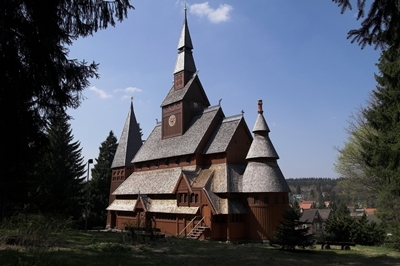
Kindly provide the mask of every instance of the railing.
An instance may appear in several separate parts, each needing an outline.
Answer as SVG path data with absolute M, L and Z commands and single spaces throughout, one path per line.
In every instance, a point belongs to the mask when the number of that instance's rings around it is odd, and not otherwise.
M 205 218 L 206 217 L 202 217 L 202 218 L 192 229 L 188 234 L 189 235 L 200 225 L 198 224 L 202 224 L 201 223 Z
M 193 223 L 196 218 L 198 218 L 198 216 L 196 216 L 190 221 L 191 222 L 186 225 L 186 227 L 177 235 L 179 236 L 184 232 L 189 225 Z M 203 218 L 202 221 L 204 218 L 203 216 Z

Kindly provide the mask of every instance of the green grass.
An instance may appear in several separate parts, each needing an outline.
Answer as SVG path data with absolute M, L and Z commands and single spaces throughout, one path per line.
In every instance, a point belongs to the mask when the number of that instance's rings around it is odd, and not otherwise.
M 102 265 L 209 265 L 293 265 L 377 265 L 400 265 L 400 253 L 381 247 L 369 247 L 357 246 L 348 251 L 343 251 L 339 249 L 323 250 L 318 247 L 312 250 L 298 250 L 293 252 L 274 249 L 265 244 L 232 244 L 226 243 L 190 240 L 179 238 L 166 238 L 133 245 L 125 245 L 122 240 L 122 235 L 118 233 L 92 232 L 84 232 L 72 231 L 62 243 L 49 249 L 31 249 L 24 247 L 5 245 L 0 246 L 0 265 L 20 266 L 25 265 L 34 265 L 38 266 L 45 265 L 83 265 L 87 266 Z

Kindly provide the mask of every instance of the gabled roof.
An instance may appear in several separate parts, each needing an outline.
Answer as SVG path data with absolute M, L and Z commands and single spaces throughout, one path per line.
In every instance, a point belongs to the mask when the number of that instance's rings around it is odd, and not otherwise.
M 304 210 L 301 217 L 300 218 L 300 222 L 306 223 L 310 223 L 310 224 L 314 222 L 315 218 L 318 217 L 320 221 L 321 220 L 317 209 L 312 209 L 308 210 Z
M 137 200 L 118 199 L 115 199 L 106 209 L 106 210 L 119 211 L 133 211 L 135 206 L 136 206 Z
M 131 161 L 135 155 L 142 145 L 142 141 L 141 136 L 140 129 L 136 120 L 136 119 L 133 107 L 133 103 L 131 102 L 130 110 L 129 111 L 118 145 L 111 167 L 112 168 L 128 166 L 133 165 Z
M 132 173 L 112 194 L 115 195 L 123 195 L 156 194 L 172 194 L 180 177 L 182 173 L 182 168 L 169 168 L 171 169 L 166 169 L 147 171 L 137 171 Z
M 198 115 L 193 118 L 186 132 L 182 135 L 166 139 L 162 139 L 162 134 L 161 125 L 157 125 L 151 133 L 141 148 L 137 153 L 132 162 L 135 163 L 146 161 L 185 155 L 193 154 L 201 151 L 197 150 L 201 148 L 200 145 L 206 134 L 210 129 L 211 123 L 216 119 L 220 119 L 219 114 L 223 115 L 220 106 L 216 106 L 214 107 L 206 108 Z
M 230 117 L 224 118 L 220 124 L 217 127 L 210 139 L 203 152 L 203 154 L 208 154 L 226 152 L 230 142 L 241 121 L 244 119 L 242 115 L 237 115 Z
M 184 99 L 195 100 L 199 101 L 200 99 L 206 106 L 206 107 L 210 106 L 210 105 L 209 101 L 198 76 L 198 72 L 195 72 L 191 78 L 188 82 L 183 88 L 176 90 L 175 90 L 173 85 L 163 101 L 161 105 L 161 107 L 180 101 Z M 193 95 L 191 94 L 196 95 L 196 99 L 189 99 L 189 95 Z M 192 94 L 192 90 L 196 90 L 193 92 Z
M 329 218 L 332 213 L 332 209 L 328 208 L 330 209 L 318 209 L 318 211 L 320 215 L 322 221 L 325 221 Z

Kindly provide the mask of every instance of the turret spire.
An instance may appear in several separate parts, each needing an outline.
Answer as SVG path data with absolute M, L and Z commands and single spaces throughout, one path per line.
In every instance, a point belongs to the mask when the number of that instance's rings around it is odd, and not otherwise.
M 193 57 L 192 52 L 193 47 L 188 26 L 187 19 L 187 12 L 186 3 L 185 1 L 184 16 L 184 21 L 183 26 L 178 44 L 178 55 L 174 71 L 174 85 L 175 89 L 182 88 L 196 71 L 197 70 L 194 61 Z
M 133 165 L 131 162 L 133 158 L 141 146 L 142 144 L 140 129 L 135 116 L 133 105 L 133 97 L 131 97 L 131 101 L 130 108 L 119 142 L 112 164 L 111 168 L 130 166 Z

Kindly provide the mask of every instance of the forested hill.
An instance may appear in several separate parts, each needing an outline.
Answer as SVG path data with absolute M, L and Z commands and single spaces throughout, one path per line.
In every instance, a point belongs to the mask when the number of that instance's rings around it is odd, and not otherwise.
M 333 202 L 337 204 L 340 202 L 344 202 L 347 206 L 371 207 L 375 207 L 376 203 L 376 199 L 372 198 L 365 194 L 356 192 L 343 185 L 344 178 L 318 178 L 312 177 L 310 178 L 290 178 L 286 180 L 291 190 L 290 196 L 291 200 L 297 199 L 300 203 L 303 200 L 313 200 L 320 205 L 324 202 Z
M 305 200 L 313 200 L 322 204 L 324 201 L 339 202 L 339 195 L 341 191 L 339 184 L 340 179 L 332 178 L 312 178 L 297 178 L 293 179 L 291 178 L 286 180 L 291 190 L 291 199 L 297 198 L 298 201 Z
M 337 186 L 340 179 L 336 178 L 323 178 L 311 177 L 309 178 L 292 178 L 286 179 L 286 180 L 292 191 L 292 193 L 298 194 L 302 194 L 300 193 L 296 193 L 296 187 L 300 186 L 305 188 L 308 187 L 321 187 L 322 191 L 326 191 L 329 192 L 333 187 Z

